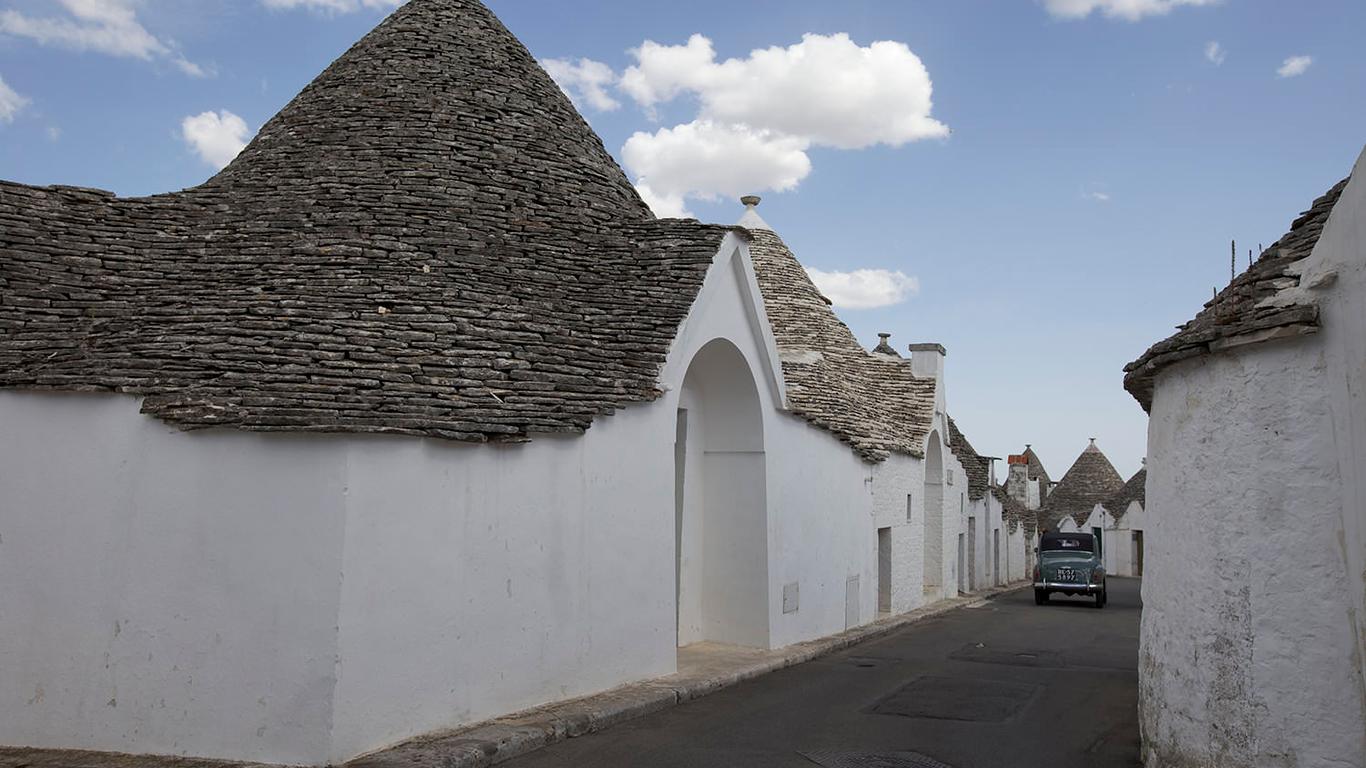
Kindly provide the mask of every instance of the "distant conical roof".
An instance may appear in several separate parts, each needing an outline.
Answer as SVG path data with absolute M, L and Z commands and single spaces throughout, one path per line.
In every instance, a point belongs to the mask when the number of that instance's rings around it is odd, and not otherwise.
M 653 217 L 596 135 L 522 43 L 478 0 L 410 0 L 340 57 L 262 128 L 250 145 L 207 186 L 234 188 L 239 201 L 248 187 L 268 196 L 261 204 L 290 206 L 279 198 L 303 198 L 311 209 L 331 208 L 336 202 L 358 204 L 413 195 L 408 206 L 422 210 L 436 203 L 458 209 L 470 229 L 518 228 L 519 222 L 534 221 L 586 227 Z
M 1022 454 L 1027 460 L 1027 477 L 1030 479 L 1036 479 L 1042 481 L 1041 492 L 1046 493 L 1048 487 L 1052 482 L 1050 477 L 1044 468 L 1040 459 L 1028 444 Z
M 1083 451 L 1045 500 L 1041 520 L 1047 529 L 1054 531 L 1064 515 L 1070 515 L 1079 524 L 1084 522 L 1096 504 L 1101 504 L 1107 501 L 1124 486 L 1124 481 L 1094 441 Z
M 1146 505 L 1146 468 L 1142 468 L 1130 478 L 1118 492 L 1104 503 L 1108 511 L 1117 519 L 1122 518 L 1127 511 L 1130 503 L 1136 501 L 1141 505 Z

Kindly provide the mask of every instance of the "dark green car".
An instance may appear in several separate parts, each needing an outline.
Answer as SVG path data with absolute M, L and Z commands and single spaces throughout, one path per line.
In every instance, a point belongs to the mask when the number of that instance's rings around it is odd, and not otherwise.
M 1085 533 L 1044 533 L 1040 540 L 1038 559 L 1033 576 L 1036 605 L 1046 604 L 1051 593 L 1058 592 L 1068 595 L 1082 594 L 1095 596 L 1095 608 L 1103 608 L 1107 600 L 1105 568 L 1094 535 Z

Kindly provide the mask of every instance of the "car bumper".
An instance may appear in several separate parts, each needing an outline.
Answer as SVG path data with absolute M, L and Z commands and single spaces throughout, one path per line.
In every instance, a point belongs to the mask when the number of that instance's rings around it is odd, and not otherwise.
M 1035 582 L 1033 585 L 1036 590 L 1060 591 L 1076 593 L 1093 594 L 1099 593 L 1104 590 L 1104 584 L 1082 584 L 1051 582 Z

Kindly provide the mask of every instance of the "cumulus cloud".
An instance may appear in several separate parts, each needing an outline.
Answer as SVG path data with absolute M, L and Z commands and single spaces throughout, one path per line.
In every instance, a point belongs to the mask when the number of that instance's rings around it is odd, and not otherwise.
M 222 110 L 218 112 L 209 111 L 184 118 L 181 125 L 182 138 L 199 156 L 203 161 L 217 169 L 221 169 L 234 159 L 247 144 L 250 132 L 244 120 L 230 111 Z
M 657 217 L 662 218 L 695 218 L 694 214 L 687 209 L 683 196 L 678 194 L 662 194 L 655 191 L 645 182 L 637 182 L 635 187 L 639 195 Z
M 616 75 L 607 64 L 586 58 L 580 58 L 577 62 L 567 59 L 546 59 L 539 61 L 565 94 L 578 105 L 586 104 L 599 111 L 611 111 L 619 108 L 620 103 L 608 93 L 607 89 L 616 82 Z
M 1177 7 L 1186 6 L 1203 6 L 1215 4 L 1221 0 L 1043 0 L 1046 10 L 1055 17 L 1066 19 L 1077 19 L 1084 18 L 1097 11 L 1107 17 L 1122 19 L 1128 21 L 1137 21 L 1149 16 L 1159 16 L 1168 14 Z
M 859 269 L 847 272 L 822 270 L 807 267 L 806 271 L 819 290 L 838 308 L 855 309 L 865 309 L 883 307 L 900 303 L 919 292 L 918 278 L 906 275 L 902 272 L 882 269 Z
M 898 147 L 914 141 L 948 136 L 949 128 L 931 116 L 933 87 L 923 62 L 903 42 L 879 41 L 862 47 L 845 35 L 806 34 L 797 44 L 753 50 L 747 57 L 718 60 L 711 40 L 697 33 L 680 46 L 647 41 L 631 52 L 637 62 L 619 77 L 618 88 L 654 117 L 658 107 L 681 97 L 696 99 L 697 115 L 692 121 L 651 133 L 637 132 L 622 149 L 623 160 L 647 198 L 660 202 L 656 210 L 682 211 L 685 198 L 713 199 L 717 196 L 794 188 L 812 171 L 807 150 L 815 145 L 850 150 L 879 145 Z
M 754 191 L 791 189 L 810 173 L 811 163 L 806 153 L 808 142 L 804 139 L 754 129 L 741 125 L 730 125 L 701 120 L 650 133 L 637 132 L 628 139 L 622 150 L 623 163 L 636 178 L 638 186 L 644 186 L 655 199 L 669 201 L 668 210 L 680 210 L 685 196 L 713 199 L 720 195 L 736 196 Z
M 349 13 L 364 9 L 373 9 L 390 10 L 403 4 L 407 0 L 261 0 L 262 4 L 268 8 L 288 10 L 300 8 L 331 14 L 342 13 Z
M 139 22 L 131 0 L 56 0 L 67 11 L 65 16 L 29 16 L 12 9 L 0 11 L 0 33 L 32 40 L 41 45 L 57 46 L 79 51 L 91 51 L 114 56 L 149 60 L 158 59 L 168 61 L 186 74 L 195 77 L 204 77 L 209 74 L 205 69 L 182 56 L 173 43 L 156 37 Z
M 1111 196 L 1107 193 L 1102 191 L 1090 191 L 1083 193 L 1085 198 L 1098 202 L 1108 202 L 1111 200 Z
M 1222 64 L 1226 58 L 1226 52 L 1218 41 L 1210 41 L 1205 45 L 1204 54 L 1206 59 L 1217 66 Z
M 717 61 L 710 39 L 694 34 L 684 46 L 669 46 L 647 41 L 632 52 L 638 63 L 624 71 L 620 87 L 643 107 L 650 108 L 684 94 L 695 95 L 701 104 L 699 118 L 807 139 L 814 144 L 853 150 L 879 144 L 899 146 L 911 141 L 948 136 L 948 127 L 931 117 L 932 87 L 930 76 L 920 59 L 902 42 L 882 41 L 860 47 L 845 34 L 828 35 L 806 34 L 799 44 L 752 51 L 747 58 Z
M 4 80 L 0 77 L 0 123 L 12 123 L 15 117 L 30 101 L 12 89 Z
M 1276 72 L 1280 78 L 1286 78 L 1295 77 L 1304 74 L 1311 65 L 1313 61 L 1312 57 L 1307 55 L 1299 55 L 1286 58 Z

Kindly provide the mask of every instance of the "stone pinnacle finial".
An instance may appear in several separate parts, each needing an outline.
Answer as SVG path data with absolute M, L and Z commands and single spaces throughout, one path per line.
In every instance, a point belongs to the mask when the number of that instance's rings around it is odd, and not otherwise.
M 1096 439 L 1095 437 L 1091 437 L 1090 439 L 1089 437 L 1090 443 L 1090 444 L 1093 448 L 1095 445 Z
M 758 206 L 761 201 L 761 197 L 754 195 L 747 195 L 740 198 L 741 203 L 748 208 L 753 208 Z
M 890 339 L 891 334 L 883 332 L 877 334 L 880 339 L 884 341 Z

